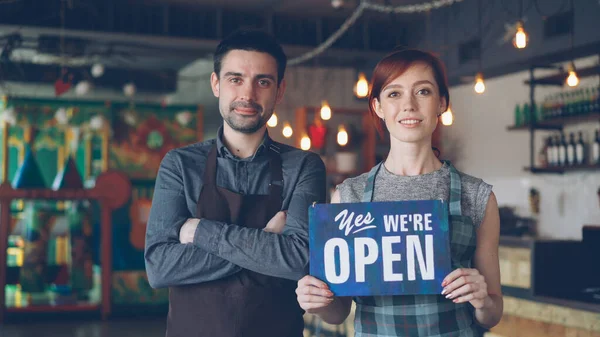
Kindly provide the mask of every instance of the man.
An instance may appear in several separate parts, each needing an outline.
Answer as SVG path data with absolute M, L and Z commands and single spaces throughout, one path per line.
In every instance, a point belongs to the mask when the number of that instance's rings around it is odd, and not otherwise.
M 300 337 L 303 331 L 303 313 L 296 301 L 296 281 L 308 273 L 308 207 L 314 202 L 325 202 L 325 168 L 320 156 L 272 141 L 266 130 L 266 123 L 283 96 L 285 89 L 284 75 L 287 59 L 281 47 L 271 36 L 259 31 L 239 31 L 220 42 L 214 57 L 214 71 L 211 76 L 211 87 L 219 102 L 219 109 L 224 121 L 217 138 L 170 151 L 163 159 L 157 176 L 153 202 L 146 233 L 145 261 L 150 285 L 155 288 L 170 287 L 170 305 L 167 323 L 167 336 L 206 336 L 212 337 L 245 336 Z

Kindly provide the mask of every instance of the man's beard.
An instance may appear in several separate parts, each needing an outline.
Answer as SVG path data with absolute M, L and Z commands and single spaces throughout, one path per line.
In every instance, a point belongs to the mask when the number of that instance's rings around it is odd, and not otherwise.
M 251 134 L 254 133 L 263 127 L 267 122 L 261 114 L 263 112 L 263 108 L 256 103 L 252 102 L 233 102 L 229 107 L 229 113 L 224 116 L 224 120 L 233 130 L 247 134 Z M 249 108 L 257 110 L 257 114 L 250 116 L 246 116 L 238 114 L 234 110 L 237 108 Z

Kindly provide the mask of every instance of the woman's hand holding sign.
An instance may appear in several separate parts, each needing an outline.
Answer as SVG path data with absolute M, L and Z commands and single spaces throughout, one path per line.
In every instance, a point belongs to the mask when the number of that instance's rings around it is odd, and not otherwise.
M 487 284 L 483 275 L 476 269 L 465 268 L 461 268 L 453 271 L 445 277 L 442 283 L 443 288 L 442 295 L 456 303 L 460 303 L 469 302 L 477 309 L 483 308 L 485 300 L 488 297 Z
M 341 297 L 334 297 L 334 295 L 329 289 L 326 283 L 310 275 L 307 275 L 298 281 L 298 285 L 296 290 L 297 298 L 300 307 L 308 313 L 317 315 L 330 324 L 342 324 L 350 312 L 351 304 L 351 298 Z
M 329 305 L 334 299 L 333 294 L 329 289 L 327 284 L 312 276 L 308 275 L 299 280 L 296 292 L 298 301 L 302 309 L 309 313 L 318 313 L 320 309 Z

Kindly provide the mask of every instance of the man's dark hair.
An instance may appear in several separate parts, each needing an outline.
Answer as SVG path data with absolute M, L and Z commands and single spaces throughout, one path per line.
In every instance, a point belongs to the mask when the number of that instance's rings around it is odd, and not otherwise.
M 269 54 L 275 58 L 277 65 L 277 85 L 279 86 L 284 76 L 287 62 L 287 58 L 281 46 L 272 35 L 260 30 L 250 29 L 242 29 L 234 32 L 222 40 L 218 46 L 214 55 L 214 72 L 219 76 L 221 68 L 221 64 L 223 59 L 228 52 L 232 50 L 240 50 L 261 52 Z

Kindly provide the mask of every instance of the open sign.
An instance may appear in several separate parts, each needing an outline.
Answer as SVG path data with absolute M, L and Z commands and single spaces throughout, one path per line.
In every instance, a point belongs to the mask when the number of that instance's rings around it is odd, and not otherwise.
M 311 206 L 309 212 L 310 274 L 326 282 L 335 296 L 346 296 L 438 294 L 442 291 L 441 282 L 451 269 L 448 210 L 447 203 L 441 200 L 421 200 L 416 201 L 327 204 Z

